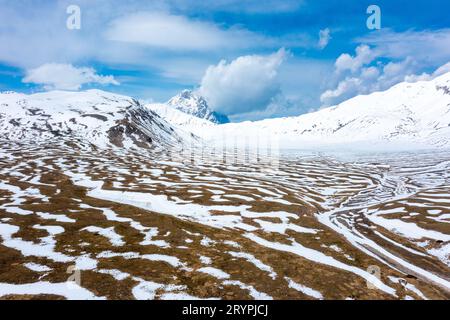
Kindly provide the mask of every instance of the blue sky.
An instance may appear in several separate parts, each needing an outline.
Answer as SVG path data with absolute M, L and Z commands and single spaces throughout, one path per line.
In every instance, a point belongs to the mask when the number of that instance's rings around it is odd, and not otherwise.
M 213 1 L 169 0 L 138 1 L 98 0 L 94 1 L 0 0 L 0 90 L 31 92 L 56 89 L 75 90 L 98 88 L 133 96 L 150 101 L 164 102 L 183 89 L 194 89 L 206 97 L 212 108 L 229 115 L 233 121 L 295 115 L 312 111 L 324 106 L 336 104 L 353 96 L 383 90 L 398 82 L 428 79 L 450 70 L 448 63 L 450 59 L 450 2 L 441 0 L 394 1 L 336 0 L 313 1 L 309 0 L 217 0 Z M 369 30 L 366 25 L 368 5 L 377 4 L 381 9 L 381 30 Z M 68 5 L 77 5 L 81 10 L 81 30 L 69 30 L 65 24 L 69 16 L 66 11 Z

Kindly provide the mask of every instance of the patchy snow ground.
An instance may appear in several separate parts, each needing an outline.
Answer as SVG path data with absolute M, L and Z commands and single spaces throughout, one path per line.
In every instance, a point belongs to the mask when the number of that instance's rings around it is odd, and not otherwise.
M 43 146 L 27 145 L 27 158 L 22 157 L 24 146 L 9 142 L 3 143 L 2 152 L 9 155 L 0 159 L 0 247 L 4 261 L 0 270 L 4 281 L 0 285 L 0 296 L 17 295 L 55 295 L 70 299 L 283 299 L 369 299 L 373 298 L 396 299 L 448 298 L 449 278 L 450 229 L 447 222 L 450 209 L 450 163 L 446 152 L 348 157 L 300 154 L 283 157 L 271 171 L 252 162 L 224 162 L 212 157 L 191 161 L 161 154 L 157 158 L 128 150 L 97 150 L 85 145 L 69 146 L 62 140 Z M 81 281 L 74 291 L 67 291 L 61 280 L 80 276 Z M 372 266 L 380 268 L 381 278 L 370 272 Z

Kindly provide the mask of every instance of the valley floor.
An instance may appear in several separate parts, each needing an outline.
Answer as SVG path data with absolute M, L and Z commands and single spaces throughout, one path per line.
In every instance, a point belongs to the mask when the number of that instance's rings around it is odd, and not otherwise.
M 73 142 L 55 141 L 44 144 L 30 144 L 1 141 L 0 156 L 0 299 L 195 299 L 450 299 L 450 158 L 448 153 L 395 154 L 347 159 L 316 155 L 292 155 L 268 160 L 243 158 L 225 162 L 218 155 L 192 159 L 161 154 L 99 149 Z

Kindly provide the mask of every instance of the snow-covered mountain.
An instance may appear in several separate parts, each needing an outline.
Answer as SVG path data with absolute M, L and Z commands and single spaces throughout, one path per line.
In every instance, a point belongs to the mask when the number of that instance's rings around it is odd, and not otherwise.
M 158 146 L 176 145 L 182 142 L 185 134 L 172 126 L 155 113 L 141 105 L 138 101 L 132 98 L 97 90 L 90 90 L 83 92 L 71 92 L 57 91 L 28 95 L 19 93 L 9 92 L 0 94 L 0 139 L 17 140 L 23 141 L 27 140 L 38 141 L 58 137 L 79 139 L 102 147 L 109 146 L 126 147 L 135 146 L 147 148 Z
M 338 105 L 301 116 L 240 123 L 216 124 L 210 121 L 209 117 L 201 118 L 197 116 L 209 110 L 205 101 L 186 90 L 168 104 L 152 104 L 144 106 L 132 98 L 96 90 L 81 92 L 67 92 L 57 91 L 28 95 L 10 92 L 0 94 L 0 139 L 19 140 L 37 140 L 58 137 L 76 138 L 100 146 L 138 147 L 177 146 L 187 141 L 192 145 L 192 138 L 201 137 L 205 145 L 235 146 L 240 144 L 299 149 L 341 145 L 352 147 L 358 144 L 370 148 L 387 149 L 398 146 L 407 149 L 411 147 L 450 147 L 450 72 L 432 80 L 413 83 L 401 83 L 385 91 L 353 98 Z
M 251 144 L 266 137 L 277 138 L 281 147 L 292 148 L 297 148 L 333 145 L 353 145 L 360 144 L 369 148 L 376 145 L 382 148 L 395 145 L 403 147 L 425 147 L 429 146 L 450 147 L 450 72 L 433 80 L 413 83 L 403 82 L 385 91 L 355 97 L 338 105 L 296 117 L 270 119 L 254 122 L 232 123 L 213 127 L 209 130 L 192 130 L 197 134 L 203 137 L 208 143 L 218 142 L 222 145 L 224 136 L 229 141 Z
M 207 120 L 214 123 L 219 124 L 229 123 L 229 120 L 227 116 L 218 113 L 210 109 L 206 100 L 192 91 L 188 90 L 183 90 L 182 92 L 168 101 L 166 104 L 180 111 L 198 118 Z
M 157 114 L 166 121 L 172 125 L 183 129 L 187 131 L 198 131 L 199 129 L 212 127 L 218 125 L 208 120 L 199 118 L 193 115 L 188 114 L 177 109 L 167 104 L 159 103 L 154 103 L 146 105 L 146 107 Z

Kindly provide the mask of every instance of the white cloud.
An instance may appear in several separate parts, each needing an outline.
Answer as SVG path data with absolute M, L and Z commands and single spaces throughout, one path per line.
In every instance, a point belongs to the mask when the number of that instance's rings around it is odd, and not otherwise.
M 382 72 L 381 76 L 377 79 L 378 85 L 381 89 L 386 89 L 400 82 L 405 81 L 406 77 L 414 74 L 419 70 L 417 61 L 411 57 L 407 57 L 403 60 L 398 62 L 390 62 L 383 66 Z
M 450 72 L 450 62 L 449 62 L 435 70 L 434 72 L 430 74 L 426 73 L 423 73 L 419 75 L 409 75 L 405 77 L 405 81 L 410 82 L 424 81 L 428 81 L 440 76 L 446 73 Z
M 359 69 L 354 69 L 352 73 L 341 78 L 341 75 L 338 74 L 338 82 L 334 89 L 330 89 L 323 92 L 320 98 L 321 102 L 326 105 L 330 105 L 338 103 L 360 94 L 368 94 L 377 91 L 385 90 L 396 84 L 404 81 L 413 82 L 424 80 L 431 80 L 447 72 L 450 72 L 450 62 L 438 68 L 432 74 L 424 73 L 417 75 L 417 71 L 420 70 L 420 64 L 413 57 L 406 57 L 405 59 L 397 62 L 390 62 L 383 64 L 379 61 L 373 66 L 363 67 Z
M 297 116 L 302 113 L 309 112 L 313 111 L 313 107 L 307 110 L 301 110 L 301 101 L 294 101 L 287 98 L 282 94 L 279 94 L 271 100 L 271 102 L 264 109 L 247 112 L 236 114 L 229 117 L 232 122 L 253 121 L 264 120 L 264 119 L 284 117 L 293 116 Z
M 346 53 L 342 54 L 336 59 L 334 78 L 329 83 L 336 82 L 335 88 L 324 91 L 320 97 L 321 102 L 326 105 L 329 105 L 340 102 L 359 94 L 365 94 L 377 89 L 377 82 L 382 72 L 380 71 L 378 66 L 370 66 L 378 57 L 378 53 L 366 45 L 361 45 L 356 48 L 354 56 Z M 393 69 L 393 66 L 389 66 L 388 69 Z
M 435 78 L 447 73 L 450 72 L 450 62 L 447 63 L 437 69 L 433 72 L 432 77 Z
M 355 40 L 361 44 L 356 49 L 356 55 L 345 53 L 336 58 L 334 75 L 328 81 L 330 88 L 321 94 L 321 102 L 326 105 L 335 104 L 358 94 L 366 94 L 386 89 L 400 82 L 407 81 L 412 82 L 422 80 L 430 80 L 450 70 L 450 64 L 446 64 L 450 56 L 450 28 L 437 30 L 409 31 L 398 33 L 385 29 L 379 32 L 374 32 L 364 37 Z M 436 71 L 429 74 L 422 71 L 436 68 Z
M 94 69 L 85 67 L 77 68 L 70 64 L 66 64 L 48 63 L 34 69 L 28 70 L 22 82 L 27 83 L 32 83 L 42 85 L 47 90 L 53 90 L 57 89 L 64 90 L 79 90 L 84 84 L 97 84 L 106 85 L 111 84 L 116 85 L 120 84 L 111 76 L 106 76 L 98 75 Z
M 443 63 L 447 62 L 450 55 L 450 46 L 444 42 L 438 42 L 450 38 L 450 30 L 443 30 L 431 31 L 395 33 L 391 31 L 384 31 L 364 38 L 371 46 L 364 44 L 359 45 L 354 56 L 347 53 L 342 54 L 336 59 L 334 76 L 328 81 L 331 88 L 322 93 L 320 100 L 325 105 L 335 104 L 359 94 L 367 94 L 377 91 L 385 90 L 400 82 L 407 81 L 412 82 L 422 80 L 429 80 L 450 70 L 450 65 L 444 65 L 431 74 L 425 73 L 420 73 L 423 69 L 432 67 L 436 68 Z
M 362 79 L 351 77 L 353 78 L 347 78 L 340 82 L 337 87 L 333 90 L 328 90 L 324 92 L 321 96 L 321 101 L 326 104 L 329 104 L 339 98 L 342 100 L 349 98 L 356 95 L 362 91 Z
M 356 48 L 356 55 L 352 56 L 346 53 L 339 56 L 335 63 L 336 70 L 338 73 L 349 70 L 354 73 L 360 70 L 363 66 L 368 64 L 373 61 L 374 58 L 376 58 L 376 54 L 369 46 L 365 45 L 361 45 Z
M 183 16 L 174 15 L 161 12 L 145 12 L 128 15 L 117 19 L 113 21 L 106 33 L 106 37 L 111 40 L 173 50 L 208 50 L 235 47 L 247 47 L 252 43 L 257 41 L 263 44 L 269 40 L 243 29 L 235 27 L 230 29 L 223 29 L 212 23 L 208 22 L 193 20 Z
M 243 2 L 236 0 L 201 1 L 191 0 L 120 1 L 102 0 L 76 0 L 82 11 L 82 30 L 67 30 L 66 25 L 66 7 L 74 3 L 69 0 L 53 1 L 42 1 L 35 5 L 31 5 L 26 1 L 1 1 L 3 5 L 0 11 L 0 63 L 24 70 L 31 70 L 49 62 L 85 66 L 98 65 L 107 66 L 124 74 L 129 73 L 129 77 L 116 77 L 122 84 L 123 93 L 148 98 L 148 92 L 155 92 L 154 83 L 158 81 L 159 91 L 155 99 L 166 100 L 174 93 L 174 88 L 191 87 L 200 82 L 206 68 L 222 59 L 229 59 L 242 55 L 271 51 L 281 47 L 298 48 L 310 48 L 317 47 L 317 39 L 306 32 L 271 36 L 262 32 L 245 30 L 245 25 L 221 25 L 220 15 L 213 15 L 214 12 L 240 12 L 244 9 L 256 14 L 279 12 L 286 12 L 299 5 L 301 1 L 253 0 Z M 198 31 L 196 41 L 184 37 L 183 28 L 178 28 L 178 40 L 174 37 L 165 39 L 151 38 L 157 46 L 143 45 L 138 42 L 111 41 L 106 37 L 113 28 L 114 23 L 133 16 L 136 12 L 172 12 L 160 16 L 170 18 L 177 17 L 182 27 L 192 27 L 194 31 Z M 206 13 L 200 21 L 188 15 L 200 12 Z M 168 36 L 157 29 L 162 36 Z M 211 39 L 210 44 L 206 43 L 206 39 Z
M 284 34 L 277 37 L 272 37 L 250 31 L 237 25 L 227 28 L 211 22 L 193 19 L 185 16 L 172 14 L 162 11 L 153 11 L 151 12 L 142 12 L 125 15 L 112 21 L 104 34 L 106 39 L 126 44 L 131 44 L 160 49 L 183 52 L 190 51 L 219 52 L 259 47 L 260 48 L 273 48 L 285 46 L 293 48 L 308 48 L 316 46 L 316 40 L 311 38 L 307 33 Z M 319 45 L 326 46 L 331 38 L 329 28 L 321 31 L 321 39 Z
M 321 101 L 328 104 L 337 100 L 342 101 L 350 98 L 357 95 L 362 94 L 366 94 L 377 89 L 377 81 L 380 75 L 380 71 L 374 67 L 369 67 L 362 69 L 359 75 L 355 76 L 348 76 L 339 82 L 335 89 L 325 91 L 321 96 Z
M 382 56 L 393 59 L 403 59 L 411 55 L 417 61 L 426 63 L 429 65 L 433 63 L 437 65 L 441 65 L 447 62 L 450 55 L 450 28 L 444 29 L 415 31 L 397 32 L 387 29 L 371 33 L 367 36 L 357 39 L 358 42 L 367 44 L 375 48 Z
M 304 4 L 303 0 L 244 0 L 246 1 L 238 0 L 216 0 L 212 1 L 184 0 L 164 0 L 170 3 L 175 7 L 179 9 L 202 11 L 234 12 L 240 13 L 245 12 L 255 14 L 289 13 L 298 9 Z
M 324 49 L 329 43 L 329 42 L 331 39 L 331 32 L 329 28 L 327 28 L 323 30 L 320 30 L 319 35 L 319 40 L 318 45 L 320 49 Z
M 212 108 L 216 111 L 229 115 L 244 113 L 265 109 L 270 103 L 280 92 L 280 88 L 277 79 L 278 69 L 286 57 L 287 53 L 283 48 L 277 52 L 268 56 L 250 55 L 252 56 L 242 56 L 228 63 L 223 59 L 218 65 L 209 67 L 203 77 L 199 91 L 207 100 Z

